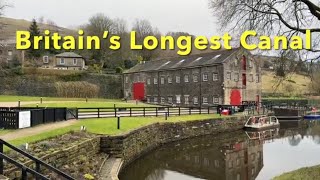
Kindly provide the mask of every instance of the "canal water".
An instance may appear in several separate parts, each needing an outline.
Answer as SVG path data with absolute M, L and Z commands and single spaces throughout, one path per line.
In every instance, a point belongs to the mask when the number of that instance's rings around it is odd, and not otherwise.
M 320 164 L 320 121 L 316 122 L 282 122 L 280 129 L 271 130 L 260 132 L 249 132 L 241 131 L 230 133 L 224 133 L 212 136 L 207 136 L 191 139 L 169 144 L 151 152 L 137 160 L 127 167 L 120 175 L 120 180 L 196 180 L 200 179 L 235 180 L 252 180 L 250 179 L 266 180 L 271 179 L 277 175 L 304 167 L 318 165 Z

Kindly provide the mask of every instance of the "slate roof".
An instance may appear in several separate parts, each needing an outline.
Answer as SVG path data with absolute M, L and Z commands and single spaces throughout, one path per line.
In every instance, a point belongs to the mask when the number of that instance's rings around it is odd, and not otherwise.
M 158 71 L 167 70 L 182 69 L 195 67 L 204 66 L 208 66 L 216 64 L 221 64 L 225 62 L 225 60 L 234 53 L 238 51 L 241 48 L 236 48 L 231 50 L 227 50 L 215 51 L 211 53 L 200 54 L 196 55 L 184 56 L 186 57 L 180 56 L 181 57 L 167 59 L 159 60 L 148 61 L 144 63 L 139 64 L 128 70 L 123 73 L 127 74 L 139 72 Z
M 66 52 L 56 55 L 56 57 L 60 57 L 75 58 L 81 58 L 83 57 L 73 52 Z

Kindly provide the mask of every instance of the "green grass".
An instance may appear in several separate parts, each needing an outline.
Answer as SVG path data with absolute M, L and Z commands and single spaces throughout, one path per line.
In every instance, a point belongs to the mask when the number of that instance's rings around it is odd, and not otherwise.
M 319 179 L 320 175 L 320 166 L 313 166 L 315 167 L 310 167 L 304 168 L 291 172 L 283 174 L 277 177 L 273 178 L 273 180 L 310 180 Z
M 117 121 L 115 118 L 97 119 L 79 120 L 76 124 L 63 128 L 46 132 L 40 133 L 36 135 L 22 138 L 10 141 L 9 142 L 16 146 L 18 146 L 27 143 L 31 143 L 36 142 L 50 138 L 65 134 L 71 131 L 79 131 L 81 126 L 85 126 L 88 132 L 96 134 L 111 135 L 116 135 L 131 131 L 132 130 L 148 125 L 159 122 L 171 122 L 189 121 L 209 119 L 219 118 L 219 115 L 191 115 L 189 116 L 179 116 L 169 117 L 167 121 L 166 121 L 164 117 L 125 117 L 121 118 L 121 127 L 119 131 L 117 128 Z
M 92 102 L 94 101 L 84 102 L 65 102 L 53 103 L 49 103 L 39 104 L 39 107 L 59 107 L 78 108 L 103 108 L 114 107 L 115 104 L 117 108 L 118 107 L 148 107 L 152 106 L 152 105 L 141 103 L 135 104 L 137 103 L 129 102 L 128 103 L 118 100 L 108 100 L 104 101 L 100 101 Z M 32 104 L 30 105 L 26 105 L 23 107 L 36 107 L 37 104 Z
M 0 95 L 0 102 L 16 102 L 20 100 L 21 101 L 39 101 L 40 103 L 40 99 L 41 97 L 23 96 L 16 96 L 4 95 Z M 45 102 L 46 101 L 85 101 L 85 98 L 68 98 L 50 97 L 43 97 L 43 101 Z M 89 101 L 116 101 L 116 100 L 112 100 L 102 99 L 95 98 L 93 99 L 89 99 Z M 121 101 L 119 100 L 117 100 L 117 101 Z

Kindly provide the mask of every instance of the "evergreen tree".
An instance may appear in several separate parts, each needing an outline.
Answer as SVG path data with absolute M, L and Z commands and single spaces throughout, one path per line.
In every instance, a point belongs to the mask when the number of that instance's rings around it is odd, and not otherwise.
M 42 44 L 39 45 L 39 49 L 34 49 L 33 46 L 34 43 L 33 40 L 35 36 L 40 36 L 40 31 L 37 23 L 35 19 L 33 19 L 31 24 L 29 28 L 30 36 L 30 40 L 32 44 L 32 47 L 28 50 L 28 54 L 30 58 L 32 58 L 36 59 L 40 57 L 41 55 Z

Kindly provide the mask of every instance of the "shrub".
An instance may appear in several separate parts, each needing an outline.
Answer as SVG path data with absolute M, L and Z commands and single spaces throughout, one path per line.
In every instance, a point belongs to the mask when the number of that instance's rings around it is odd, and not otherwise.
M 57 94 L 59 97 L 74 98 L 87 98 L 85 97 L 91 98 L 95 98 L 99 96 L 99 92 L 100 90 L 99 86 L 83 81 L 77 81 L 73 82 L 56 82 L 55 85 L 56 90 Z
M 116 69 L 116 73 L 119 74 L 123 73 L 123 69 L 121 67 L 117 67 Z

